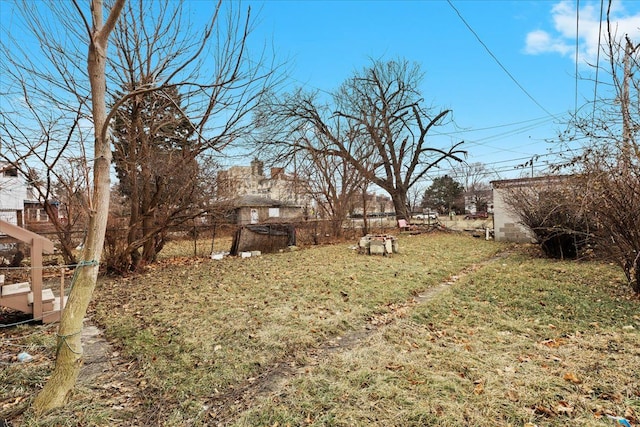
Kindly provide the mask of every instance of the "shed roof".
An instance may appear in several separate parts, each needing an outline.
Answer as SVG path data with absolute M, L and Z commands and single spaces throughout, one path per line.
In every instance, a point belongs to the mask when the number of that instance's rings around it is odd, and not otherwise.
M 547 176 L 532 177 L 528 177 L 512 179 L 498 180 L 491 181 L 490 184 L 495 188 L 521 187 L 524 186 L 535 186 L 543 184 L 552 184 L 565 181 L 569 179 L 575 175 L 545 175 Z

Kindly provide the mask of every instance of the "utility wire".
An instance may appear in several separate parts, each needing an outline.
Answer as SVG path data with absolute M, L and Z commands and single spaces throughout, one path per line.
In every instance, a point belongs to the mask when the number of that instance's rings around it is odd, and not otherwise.
M 537 122 L 541 122 L 538 124 L 543 124 L 554 119 L 547 116 L 541 117 L 509 123 L 501 124 L 479 128 L 460 129 L 460 130 L 444 133 L 440 134 L 447 135 L 453 135 L 472 132 L 488 130 L 496 129 L 518 125 L 528 123 Z
M 594 86 L 594 95 L 592 115 L 592 121 L 595 117 L 596 106 L 597 96 L 597 91 L 599 75 L 599 62 L 601 45 L 602 25 L 602 20 L 604 5 L 604 0 L 601 0 L 600 5 L 600 14 L 599 23 L 598 40 L 596 62 L 596 70 Z
M 451 1 L 452 0 L 447 0 L 447 2 L 450 6 L 456 13 L 461 20 L 478 41 L 485 49 L 494 60 L 502 69 L 516 85 L 520 88 L 523 93 L 529 98 L 541 109 L 548 115 L 556 119 L 558 118 L 551 113 L 534 98 L 518 81 L 507 69 L 499 60 L 482 40 L 469 24 L 467 22 L 461 14 L 455 7 Z
M 574 112 L 577 116 L 578 104 L 578 68 L 579 46 L 579 11 L 580 1 L 576 0 L 576 32 L 575 55 L 575 89 L 574 108 Z

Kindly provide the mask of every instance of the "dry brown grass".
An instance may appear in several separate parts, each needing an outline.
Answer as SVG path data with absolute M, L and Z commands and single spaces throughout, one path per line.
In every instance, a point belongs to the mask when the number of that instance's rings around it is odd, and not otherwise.
M 119 364 L 95 384 L 81 386 L 68 408 L 39 421 L 24 417 L 26 425 L 181 425 L 295 426 L 526 425 L 602 425 L 607 414 L 626 415 L 634 421 L 639 407 L 640 383 L 635 368 L 639 361 L 637 301 L 629 298 L 617 269 L 603 264 L 556 262 L 534 259 L 522 251 L 489 262 L 504 246 L 460 235 L 433 234 L 400 237 L 401 253 L 390 257 L 362 257 L 343 244 L 246 259 L 167 258 L 143 275 L 124 279 L 104 279 L 97 290 L 92 315 L 116 346 Z M 20 390 L 25 400 L 40 386 L 50 364 L 42 364 Z M 8 394 L 17 389 L 14 365 L 4 369 L 2 402 L 10 402 Z
M 608 425 L 607 415 L 625 416 L 635 424 L 640 410 L 640 376 L 636 368 L 640 362 L 640 339 L 637 332 L 640 322 L 637 312 L 637 300 L 631 299 L 617 269 L 607 265 L 554 262 L 529 259 L 516 254 L 503 260 L 489 264 L 462 279 L 439 296 L 414 308 L 411 315 L 381 329 L 356 348 L 331 355 L 317 366 L 294 378 L 277 393 L 266 398 L 239 418 L 235 425 L 331 425 L 422 426 L 426 425 L 511 426 Z

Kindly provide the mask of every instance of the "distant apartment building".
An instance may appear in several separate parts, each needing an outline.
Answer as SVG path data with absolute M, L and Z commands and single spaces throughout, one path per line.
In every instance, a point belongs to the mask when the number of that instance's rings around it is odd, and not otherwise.
M 353 197 L 352 204 L 349 214 L 358 216 L 363 214 L 364 210 L 363 204 L 366 204 L 367 215 L 394 214 L 395 210 L 393 203 L 390 197 L 373 193 L 366 193 L 365 200 L 362 200 L 362 194 Z
M 217 174 L 217 196 L 219 200 L 231 200 L 246 196 L 256 196 L 281 202 L 288 205 L 304 207 L 310 205 L 310 199 L 308 195 L 307 186 L 304 181 L 293 175 L 286 174 L 284 168 L 271 167 L 269 177 L 264 172 L 264 162 L 254 159 L 249 166 L 234 166 Z

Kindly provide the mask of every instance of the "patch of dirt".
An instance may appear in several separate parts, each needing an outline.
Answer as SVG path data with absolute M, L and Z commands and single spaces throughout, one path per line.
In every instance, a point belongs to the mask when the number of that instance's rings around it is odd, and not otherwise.
M 104 337 L 101 330 L 93 325 L 85 325 L 82 330 L 83 360 L 83 365 L 80 370 L 79 381 L 86 384 L 90 384 L 100 375 L 111 370 L 113 366 L 114 357 L 119 355 L 112 347 Z
M 79 388 L 89 389 L 91 393 L 97 396 L 91 399 L 99 401 L 121 413 L 123 418 L 127 420 L 127 425 L 134 426 L 152 425 L 148 420 L 148 414 L 144 408 L 150 393 L 136 361 L 123 357 L 118 349 L 111 344 L 104 336 L 102 330 L 96 326 L 87 322 L 83 327 L 82 335 L 83 357 L 83 362 L 78 379 Z M 113 425 L 126 425 L 116 423 Z

